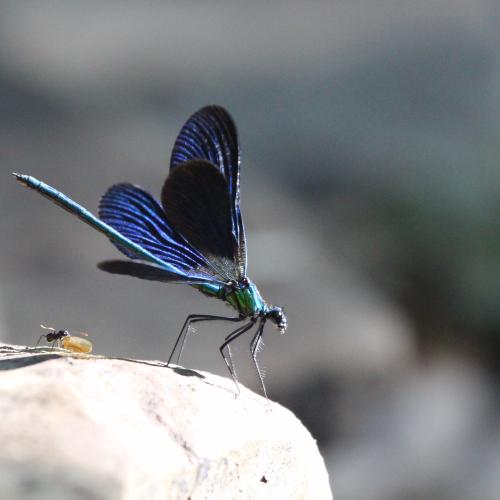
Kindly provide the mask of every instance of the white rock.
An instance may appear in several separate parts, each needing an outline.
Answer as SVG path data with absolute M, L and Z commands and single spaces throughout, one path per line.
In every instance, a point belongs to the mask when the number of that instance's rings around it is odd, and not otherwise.
M 242 387 L 240 396 L 235 399 L 235 387 L 231 380 L 204 373 L 180 369 L 168 369 L 157 362 L 125 360 L 94 356 L 69 354 L 56 350 L 2 345 L 0 350 L 0 490 L 2 498 L 63 500 L 84 499 L 162 500 L 167 499 L 332 499 L 324 462 L 311 435 L 293 414 L 276 403 L 267 404 L 265 399 Z

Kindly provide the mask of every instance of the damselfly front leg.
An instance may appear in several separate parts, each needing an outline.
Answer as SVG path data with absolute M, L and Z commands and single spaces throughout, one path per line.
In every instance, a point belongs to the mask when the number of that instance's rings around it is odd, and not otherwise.
M 264 383 L 262 374 L 258 365 L 257 358 L 258 349 L 261 342 L 262 337 L 264 328 L 266 321 L 264 317 L 259 325 L 257 331 L 251 341 L 250 346 L 250 351 L 260 382 L 264 395 L 268 401 L 267 392 Z
M 226 337 L 225 342 L 221 345 L 219 349 L 222 356 L 229 370 L 238 391 L 238 396 L 240 393 L 240 391 L 230 351 L 229 344 L 253 327 L 258 318 L 252 318 L 249 322 L 231 333 Z M 228 352 L 228 356 L 227 358 L 223 350 L 227 347 Z

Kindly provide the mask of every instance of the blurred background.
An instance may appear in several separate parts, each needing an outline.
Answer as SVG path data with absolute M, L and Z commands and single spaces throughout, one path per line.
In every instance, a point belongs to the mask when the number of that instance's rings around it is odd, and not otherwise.
M 498 499 L 500 451 L 499 389 L 500 283 L 500 4 L 492 0 L 381 1 L 169 2 L 54 1 L 0 2 L 0 101 L 1 235 L 0 340 L 33 346 L 41 324 L 90 332 L 96 353 L 166 360 L 187 313 L 228 313 L 224 305 L 185 286 L 157 284 L 101 273 L 95 263 L 119 255 L 103 236 L 34 193 L 19 187 L 9 175 L 13 171 L 31 174 L 56 187 L 95 213 L 101 195 L 113 182 L 132 181 L 158 196 L 165 179 L 174 138 L 189 115 L 206 104 L 219 103 L 231 111 L 239 129 L 242 154 L 242 203 L 249 248 L 249 275 L 269 302 L 285 306 L 290 326 L 285 337 L 268 327 L 261 359 L 270 396 L 295 411 L 319 442 L 337 500 Z M 228 375 L 217 348 L 228 331 L 226 325 L 204 325 L 189 338 L 183 365 Z M 237 364 L 242 383 L 258 390 L 245 339 L 237 346 Z

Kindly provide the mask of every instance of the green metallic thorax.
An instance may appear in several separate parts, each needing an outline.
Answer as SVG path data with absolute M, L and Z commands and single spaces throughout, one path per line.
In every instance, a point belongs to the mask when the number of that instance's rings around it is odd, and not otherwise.
M 206 295 L 223 300 L 235 309 L 242 315 L 246 317 L 255 316 L 267 311 L 268 307 L 254 284 L 251 281 L 246 288 L 236 290 L 226 295 L 224 288 L 217 285 L 195 285 L 193 286 Z

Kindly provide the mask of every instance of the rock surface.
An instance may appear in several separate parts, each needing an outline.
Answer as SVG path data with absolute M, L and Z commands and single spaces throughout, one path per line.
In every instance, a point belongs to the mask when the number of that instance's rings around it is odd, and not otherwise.
M 266 400 L 243 387 L 237 399 L 232 380 L 180 368 L 168 369 L 160 362 L 115 359 L 99 356 L 72 354 L 56 349 L 0 345 L 0 499 L 96 500 L 217 499 L 332 499 L 324 462 L 311 435 L 293 414 L 276 403 L 267 404 Z

